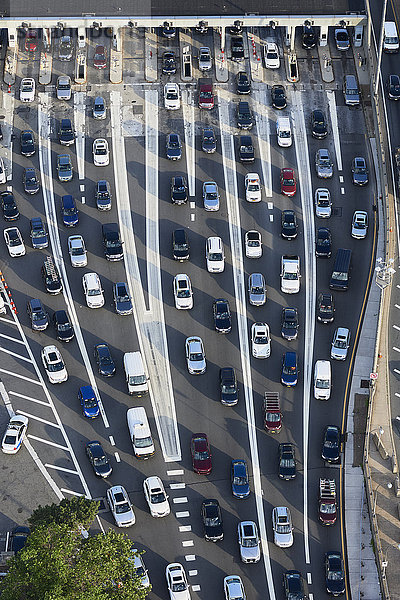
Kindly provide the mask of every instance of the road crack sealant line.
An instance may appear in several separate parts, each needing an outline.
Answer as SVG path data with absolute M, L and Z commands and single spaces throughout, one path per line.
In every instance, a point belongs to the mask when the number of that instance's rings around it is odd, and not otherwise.
M 305 258 L 304 275 L 306 301 L 304 339 L 304 366 L 303 389 L 303 459 L 304 463 L 303 482 L 303 517 L 305 560 L 306 564 L 310 564 L 309 534 L 308 519 L 308 458 L 309 424 L 310 401 L 312 374 L 315 327 L 316 277 L 315 235 L 313 197 L 309 152 L 301 92 L 293 91 L 292 121 L 294 133 L 295 149 L 298 168 L 298 178 L 301 194 L 304 231 L 304 254 Z
M 270 121 L 265 111 L 266 101 L 264 104 L 263 100 L 266 100 L 266 91 L 254 90 L 254 98 L 256 110 L 256 123 L 257 137 L 259 146 L 265 193 L 267 198 L 272 198 L 273 193 L 272 182 L 272 169 L 271 154 L 270 133 Z
M 74 93 L 74 125 L 76 133 L 76 151 L 78 170 L 78 174 L 79 180 L 84 180 L 85 176 L 85 101 L 86 93 L 79 91 Z
M 248 431 L 250 451 L 253 471 L 254 493 L 259 524 L 260 536 L 263 553 L 263 558 L 270 600 L 276 600 L 269 550 L 263 503 L 263 493 L 261 485 L 261 476 L 257 443 L 257 430 L 255 422 L 253 389 L 252 382 L 247 323 L 247 308 L 244 275 L 240 215 L 238 197 L 234 136 L 225 132 L 229 124 L 229 104 L 219 96 L 218 101 L 218 107 L 221 126 L 221 146 L 225 184 L 232 258 L 233 279 L 234 283 L 239 340 Z
M 187 167 L 188 183 L 189 196 L 194 197 L 196 193 L 195 189 L 196 177 L 195 150 L 195 117 L 193 101 L 193 90 L 182 90 L 182 101 L 184 125 L 185 146 Z
M 75 308 L 64 261 L 58 229 L 57 216 L 54 197 L 53 186 L 51 156 L 50 131 L 49 98 L 48 94 L 43 93 L 39 95 L 40 103 L 38 107 L 39 157 L 45 211 L 52 251 L 56 262 L 62 275 L 63 283 L 63 295 L 74 326 L 75 335 L 90 384 L 95 393 L 105 428 L 109 428 L 109 424 L 96 382 Z
M 147 264 L 149 301 L 150 310 L 146 309 L 135 241 L 126 165 L 125 140 L 122 134 L 121 103 L 121 94 L 113 90 L 110 95 L 110 104 L 112 143 L 115 167 L 114 172 L 117 210 L 122 240 L 124 241 L 124 262 L 127 280 L 133 298 L 133 315 L 140 350 L 145 359 L 150 377 L 149 392 L 161 448 L 165 462 L 177 462 L 182 459 L 174 396 L 169 361 L 169 356 L 163 305 L 159 249 L 158 204 L 158 92 L 154 90 L 145 90 L 146 144 L 146 242 L 147 262 L 152 261 L 151 265 Z

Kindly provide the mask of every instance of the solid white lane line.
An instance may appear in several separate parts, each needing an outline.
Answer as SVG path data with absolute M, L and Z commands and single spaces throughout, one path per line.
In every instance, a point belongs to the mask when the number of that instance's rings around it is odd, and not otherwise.
M 183 511 L 179 512 L 176 512 L 175 516 L 178 518 L 185 518 L 190 516 L 190 512 L 188 511 Z
M 231 247 L 233 276 L 235 294 L 240 353 L 242 369 L 249 443 L 253 474 L 254 490 L 263 556 L 264 566 L 268 587 L 270 600 L 276 599 L 270 559 L 261 485 L 261 476 L 257 444 L 257 431 L 255 422 L 253 390 L 248 336 L 247 309 L 242 246 L 242 237 L 236 173 L 236 161 L 233 135 L 226 133 L 229 129 L 229 103 L 219 94 L 218 101 L 219 119 L 221 130 L 221 147 L 229 223 L 230 243 Z
M 341 150 L 339 135 L 339 130 L 337 116 L 337 110 L 335 96 L 335 92 L 332 90 L 327 90 L 327 94 L 330 116 L 332 127 L 332 132 L 334 140 L 336 158 L 337 162 L 337 168 L 339 172 L 343 170 Z
M 190 197 L 194 197 L 196 193 L 195 190 L 196 174 L 195 155 L 195 116 L 192 90 L 182 90 L 182 101 L 184 126 L 185 146 L 185 150 L 187 166 L 188 187 L 189 195 Z
M 196 576 L 198 574 L 198 570 L 190 570 L 189 572 L 188 570 L 188 575 L 191 576 Z
M 171 483 L 170 485 L 170 489 L 173 490 L 180 489 L 184 489 L 186 486 L 186 484 L 184 483 Z
M 270 122 L 265 108 L 266 104 L 266 90 L 253 90 L 253 106 L 255 110 L 256 119 L 255 119 L 258 143 L 259 145 L 260 155 L 265 193 L 268 198 L 272 197 L 273 193 L 272 184 L 272 169 L 271 156 L 270 133 Z
M 49 95 L 46 93 L 39 94 L 41 102 L 39 106 L 38 114 L 39 148 L 39 157 L 43 195 L 45 209 L 49 236 L 53 255 L 63 279 L 63 294 L 74 329 L 75 335 L 90 384 L 95 393 L 105 428 L 109 428 L 109 424 L 97 385 L 84 340 L 70 287 L 64 261 L 57 221 L 57 213 L 54 196 L 53 185 L 51 153 L 49 107 Z
M 11 395 L 36 403 L 44 406 L 51 407 L 51 405 L 47 402 L 42 401 L 38 399 L 15 392 L 10 390 L 9 393 Z
M 39 386 L 42 386 L 42 382 L 38 380 L 34 380 L 25 376 L 20 375 L 16 373 L 3 369 L 0 368 L 0 372 L 4 373 L 11 376 L 24 380 Z
M 194 545 L 194 541 L 192 540 L 185 540 L 187 541 L 182 541 L 182 546 L 185 547 L 193 547 Z
M 73 470 L 58 466 L 59 465 L 54 465 L 47 463 L 46 462 L 45 467 L 48 468 L 64 472 L 76 475 L 79 475 L 77 471 Z
M 187 497 L 179 497 L 177 498 L 173 498 L 173 503 L 176 504 L 180 504 L 189 502 Z
M 86 93 L 79 91 L 74 93 L 74 125 L 76 133 L 76 151 L 78 170 L 78 174 L 79 180 L 84 180 L 85 176 L 85 99 Z
M 19 339 L 13 338 L 15 337 L 8 336 L 4 334 L 0 334 L 0 338 L 1 337 L 22 345 L 25 345 L 23 341 Z
M 187 555 L 186 554 L 185 559 L 187 562 L 192 562 L 196 560 L 196 555 Z M 193 590 L 193 585 L 192 588 Z
M 25 357 L 22 356 L 18 354 L 4 348 L 0 347 L 0 351 L 10 355 L 20 360 L 30 363 L 32 363 L 32 362 L 29 358 Z
M 179 532 L 183 533 L 187 532 L 190 532 L 192 530 L 191 525 L 186 525 L 182 526 L 179 526 Z
M 63 450 L 67 452 L 69 452 L 69 448 L 56 443 L 46 439 L 40 438 L 31 434 L 26 435 L 29 439 L 37 441 Z
M 11 325 L 15 325 L 14 321 L 13 321 L 10 319 L 4 317 L 0 317 L 0 321 L 6 322 L 7 324 Z
M 60 429 L 60 425 L 58 423 L 54 423 L 47 420 L 39 417 L 30 413 L 24 412 L 26 411 L 17 410 L 16 412 L 19 414 L 26 416 L 30 419 L 40 422 L 44 424 L 55 428 Z
M 296 158 L 298 166 L 298 178 L 300 186 L 304 231 L 304 249 L 305 263 L 304 267 L 305 295 L 305 316 L 303 393 L 303 479 L 304 483 L 303 494 L 303 516 L 305 559 L 307 565 L 310 561 L 308 514 L 308 449 L 309 427 L 310 397 L 315 327 L 316 279 L 315 237 L 313 197 L 311 182 L 311 172 L 309 160 L 309 153 L 306 128 L 302 102 L 302 94 L 296 90 L 293 94 L 293 110 L 292 121 L 294 129 Z M 338 155 L 340 156 L 340 147 Z
M 184 470 L 182 469 L 176 469 L 174 470 L 167 470 L 167 476 L 173 476 L 184 475 Z

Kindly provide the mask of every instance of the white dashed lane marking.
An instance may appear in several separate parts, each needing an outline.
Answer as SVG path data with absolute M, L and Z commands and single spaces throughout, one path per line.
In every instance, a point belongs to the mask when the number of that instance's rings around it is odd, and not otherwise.
M 198 571 L 196 570 L 190 570 L 188 573 L 189 576 L 196 576 L 198 573 Z
M 192 585 L 192 591 L 195 591 L 196 592 L 201 590 L 201 586 L 199 585 Z
M 191 562 L 196 560 L 196 556 L 194 555 L 187 555 L 186 554 L 185 559 L 187 562 Z
M 183 469 L 177 469 L 175 470 L 168 470 L 167 472 L 167 476 L 176 476 L 185 474 Z
M 188 498 L 186 497 L 178 497 L 173 499 L 173 503 L 178 504 L 186 503 L 188 502 Z
M 394 306 L 398 309 L 400 309 L 400 305 L 396 304 Z
M 308 572 L 307 575 L 307 580 L 308 584 L 311 584 L 312 582 L 312 576 L 310 572 Z
M 393 369 L 394 373 L 399 374 L 400 374 L 400 371 L 397 369 Z
M 113 436 L 110 435 L 109 438 L 110 444 L 113 446 L 115 446 L 115 442 Z
M 182 533 L 186 532 L 190 532 L 192 528 L 191 529 L 191 525 L 186 525 L 184 526 L 179 526 L 179 531 Z
M 184 511 L 180 512 L 176 512 L 176 517 L 179 518 L 185 518 L 190 516 L 190 512 L 188 511 Z
M 400 331 L 400 327 L 396 325 L 393 325 L 393 328 Z
M 190 547 L 194 546 L 194 541 L 192 540 L 185 540 L 187 541 L 182 541 L 182 546 L 185 547 Z
M 117 463 L 121 462 L 121 460 L 118 452 L 115 452 L 114 455 Z
M 183 489 L 187 486 L 186 485 L 185 483 L 171 483 L 170 485 L 170 489 L 172 490 Z

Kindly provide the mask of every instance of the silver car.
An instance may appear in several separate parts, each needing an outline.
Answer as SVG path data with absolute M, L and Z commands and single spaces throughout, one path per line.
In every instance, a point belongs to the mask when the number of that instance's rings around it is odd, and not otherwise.
M 253 273 L 249 275 L 248 282 L 248 287 L 249 303 L 254 306 L 261 306 L 265 304 L 267 299 L 267 291 L 266 284 L 264 276 L 260 273 Z
M 73 53 L 73 48 L 72 41 L 70 36 L 62 36 L 60 40 L 59 49 L 59 60 L 62 61 L 69 61 L 72 59 Z
M 351 236 L 355 239 L 363 239 L 366 237 L 368 229 L 368 213 L 364 211 L 355 211 L 353 216 L 352 223 Z
M 238 540 L 240 551 L 241 560 L 245 563 L 255 563 L 259 561 L 261 557 L 260 546 L 260 541 L 256 524 L 252 521 L 241 521 L 238 526 Z
M 199 70 L 202 71 L 207 71 L 211 69 L 212 67 L 212 62 L 210 48 L 206 47 L 200 47 L 199 52 Z
M 203 197 L 204 207 L 206 211 L 218 211 L 220 207 L 220 200 L 217 183 L 210 181 L 207 182 L 204 182 L 203 187 Z
M 333 175 L 333 163 L 331 158 L 328 149 L 319 149 L 316 153 L 315 161 L 317 177 L 321 178 L 331 178 Z
M 83 267 L 87 266 L 87 253 L 84 240 L 81 235 L 73 235 L 68 237 L 68 249 L 72 267 Z
M 350 330 L 347 328 L 340 327 L 336 329 L 334 334 L 331 349 L 331 359 L 340 360 L 342 361 L 346 359 L 348 350 L 350 343 Z
M 332 208 L 331 196 L 329 190 L 325 188 L 318 188 L 315 192 L 315 204 L 316 216 L 320 218 L 328 218 L 331 216 Z
M 124 487 L 119 485 L 110 487 L 106 490 L 107 500 L 111 512 L 118 527 L 129 527 L 135 524 L 135 515 L 128 495 Z
M 204 348 L 203 343 L 201 338 L 193 336 L 186 339 L 185 344 L 186 359 L 187 361 L 187 367 L 190 374 L 197 375 L 203 374 L 206 370 L 206 361 Z
M 274 535 L 274 542 L 278 547 L 285 548 L 293 546 L 293 529 L 291 516 L 289 508 L 281 506 L 282 507 L 275 507 L 272 512 L 272 523 Z
M 57 99 L 62 100 L 70 100 L 72 92 L 71 91 L 71 78 L 67 75 L 62 75 L 58 77 L 56 87 Z
M 94 101 L 93 110 L 93 118 L 99 120 L 105 119 L 106 117 L 106 106 L 103 97 L 96 97 Z

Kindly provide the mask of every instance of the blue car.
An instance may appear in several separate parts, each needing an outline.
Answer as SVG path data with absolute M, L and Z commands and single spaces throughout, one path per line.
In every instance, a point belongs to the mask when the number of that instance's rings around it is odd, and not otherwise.
M 62 213 L 63 223 L 66 227 L 73 227 L 78 225 L 79 219 L 79 213 L 77 209 L 75 201 L 72 195 L 63 195 L 62 198 L 62 205 L 61 209 Z
M 97 398 L 91 385 L 86 386 L 79 387 L 78 398 L 82 407 L 83 415 L 88 418 L 94 418 L 98 417 L 100 411 Z
M 231 466 L 231 478 L 232 492 L 233 496 L 240 499 L 247 498 L 250 494 L 250 489 L 248 472 L 247 465 L 246 461 L 239 459 L 232 461 Z
M 287 352 L 283 354 L 282 362 L 281 381 L 282 385 L 293 387 L 297 385 L 298 378 L 297 357 L 296 352 Z

